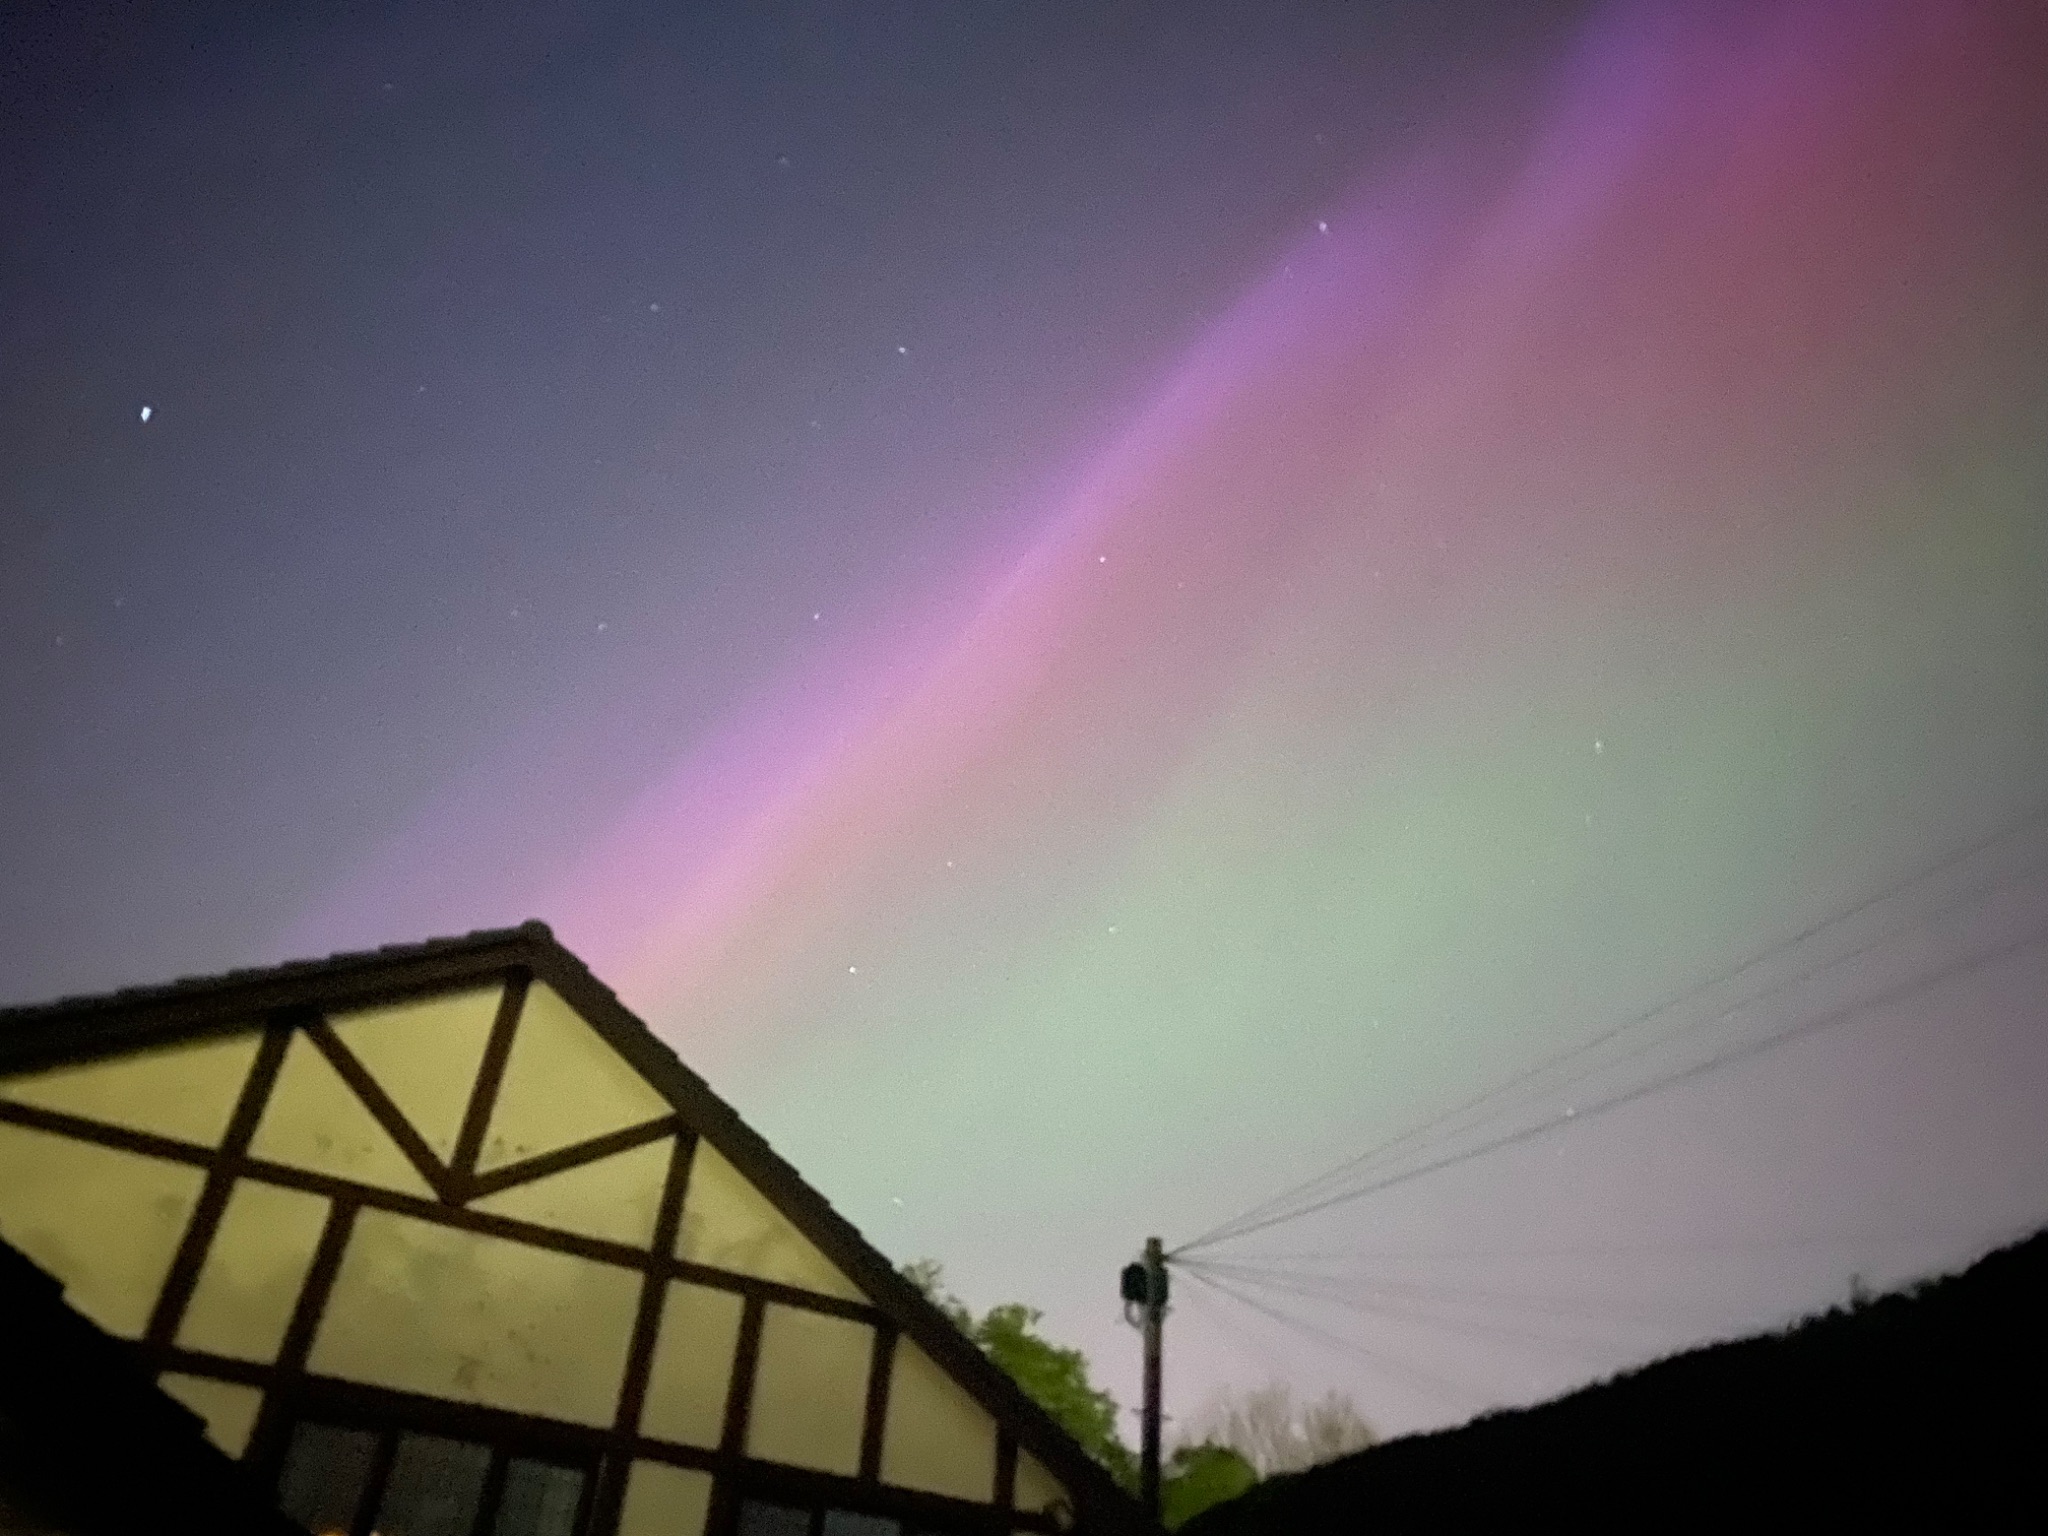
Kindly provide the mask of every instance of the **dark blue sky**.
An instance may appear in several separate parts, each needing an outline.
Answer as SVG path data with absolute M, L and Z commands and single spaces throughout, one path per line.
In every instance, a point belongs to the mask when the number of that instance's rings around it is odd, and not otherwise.
M 578 771 L 633 783 L 676 732 L 708 721 L 792 643 L 797 609 L 853 614 L 1004 528 L 1007 510 L 1090 449 L 1311 210 L 1402 134 L 1558 44 L 1566 5 L 1026 4 L 416 7 L 10 7 L 0 62 L 0 411 L 0 703 L 13 743 L 0 759 L 0 969 L 11 997 L 100 985 L 239 959 L 288 904 L 474 756 L 535 692 L 603 690 L 653 655 L 690 658 Z

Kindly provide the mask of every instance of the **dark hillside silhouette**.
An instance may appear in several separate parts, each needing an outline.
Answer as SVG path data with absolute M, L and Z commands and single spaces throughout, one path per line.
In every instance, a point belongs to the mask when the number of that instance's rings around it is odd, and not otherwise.
M 1642 1530 L 1691 1526 L 1703 1516 L 1773 1526 L 1788 1516 L 1889 1527 L 1908 1513 L 1939 1528 L 2043 1528 L 2048 1507 L 2048 1230 L 1981 1259 L 1966 1272 L 1813 1317 L 1781 1333 L 1700 1348 L 1535 1407 L 1491 1414 L 1459 1428 L 1400 1439 L 1296 1475 L 1274 1479 L 1188 1523 L 1187 1536 L 1334 1531 L 1386 1532 L 1627 1526 Z

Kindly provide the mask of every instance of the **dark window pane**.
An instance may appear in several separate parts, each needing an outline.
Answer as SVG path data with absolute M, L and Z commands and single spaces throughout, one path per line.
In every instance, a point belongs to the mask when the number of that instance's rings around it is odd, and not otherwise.
M 738 1530 L 740 1536 L 809 1536 L 811 1515 L 808 1510 L 773 1505 L 747 1499 L 741 1506 Z
M 491 1450 L 485 1446 L 432 1436 L 407 1434 L 401 1438 L 374 1524 L 379 1536 L 471 1536 L 489 1463 Z
M 823 1536 L 901 1536 L 902 1528 L 896 1520 L 887 1517 L 841 1510 L 828 1510 L 824 1515 Z
M 378 1437 L 372 1432 L 301 1422 L 294 1429 L 279 1482 L 279 1509 L 316 1536 L 331 1532 L 347 1533 L 353 1525 L 376 1450 Z
M 578 1468 L 516 1458 L 509 1463 L 494 1526 L 494 1536 L 572 1536 L 583 1489 L 584 1473 Z

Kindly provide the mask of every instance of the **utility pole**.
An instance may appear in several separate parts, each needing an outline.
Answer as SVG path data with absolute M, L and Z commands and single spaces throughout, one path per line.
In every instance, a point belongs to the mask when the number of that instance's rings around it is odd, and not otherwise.
M 1147 1238 L 1142 1261 L 1127 1266 L 1121 1276 L 1121 1291 L 1128 1319 L 1132 1305 L 1142 1306 L 1143 1354 L 1143 1395 L 1141 1441 L 1141 1500 L 1148 1516 L 1156 1523 L 1161 1513 L 1160 1494 L 1162 1401 L 1162 1326 L 1167 1301 L 1168 1285 L 1163 1246 L 1159 1237 Z

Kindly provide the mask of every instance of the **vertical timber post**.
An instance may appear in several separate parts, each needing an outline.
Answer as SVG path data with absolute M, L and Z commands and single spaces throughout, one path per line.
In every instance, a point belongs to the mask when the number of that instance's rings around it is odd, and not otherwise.
M 1147 1515 L 1156 1523 L 1161 1514 L 1162 1331 L 1167 1281 L 1161 1241 L 1156 1236 L 1147 1239 L 1144 1254 L 1146 1285 L 1143 1340 L 1143 1405 L 1141 1451 L 1141 1495 Z

